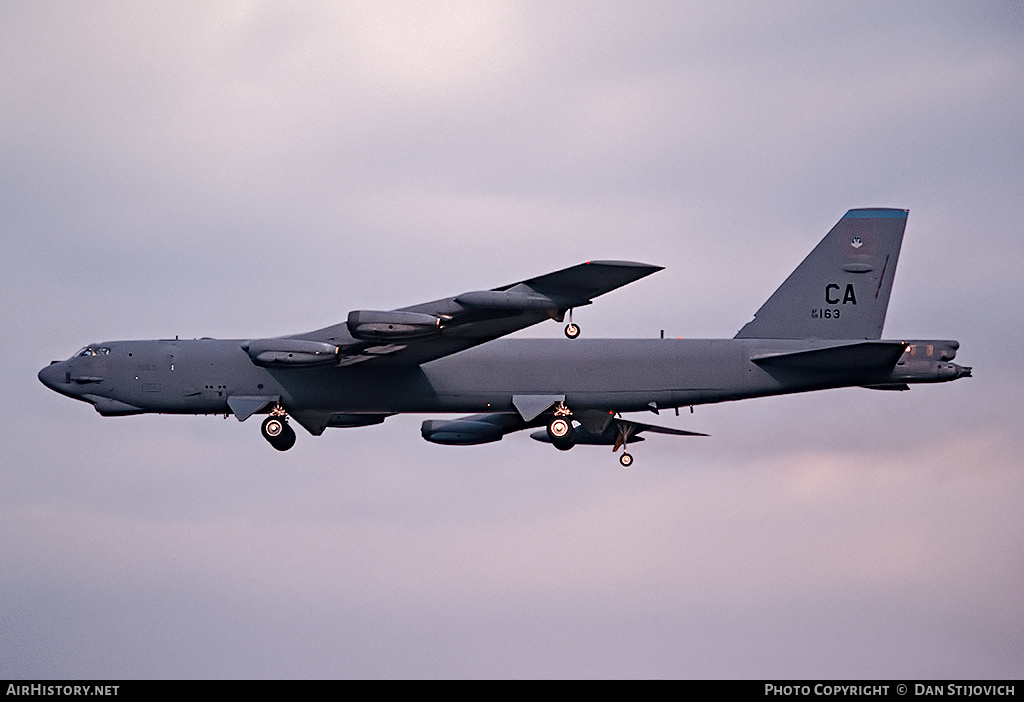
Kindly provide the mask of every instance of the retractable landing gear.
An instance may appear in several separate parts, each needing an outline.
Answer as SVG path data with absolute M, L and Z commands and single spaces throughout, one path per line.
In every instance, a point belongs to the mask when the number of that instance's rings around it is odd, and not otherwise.
M 564 402 L 560 402 L 554 407 L 553 416 L 546 428 L 547 439 L 559 450 L 566 451 L 572 448 L 581 440 L 585 444 L 596 444 L 610 445 L 610 437 L 604 433 L 594 434 L 582 423 L 578 432 L 572 421 L 572 412 Z M 628 468 L 634 463 L 634 458 L 627 450 L 628 440 L 636 434 L 637 427 L 634 423 L 619 420 L 607 430 L 616 431 L 612 453 L 617 453 L 621 447 L 622 452 L 618 459 L 622 468 Z
M 617 452 L 621 445 L 623 452 L 619 459 L 620 465 L 624 468 L 628 468 L 633 464 L 634 458 L 627 450 L 628 439 L 635 433 L 635 428 L 629 424 L 619 423 L 619 434 L 613 447 L 613 452 Z
M 278 408 L 273 411 L 264 421 L 261 428 L 261 431 L 265 439 L 278 451 L 286 451 L 294 446 L 296 439 L 296 435 L 293 429 L 289 426 L 286 416 L 283 411 Z
M 576 431 L 571 420 L 571 412 L 565 404 L 560 402 L 554 412 L 554 417 L 547 427 L 547 435 L 553 445 L 559 450 L 566 451 L 572 448 L 576 443 Z
M 581 330 L 579 326 L 574 324 L 572 320 L 572 308 L 569 311 L 569 321 L 564 330 L 566 337 L 570 339 L 575 339 L 580 336 Z
M 572 448 L 576 442 L 576 431 L 572 424 L 570 419 L 558 417 L 553 420 L 547 427 L 548 436 L 555 447 L 560 450 L 566 451 Z

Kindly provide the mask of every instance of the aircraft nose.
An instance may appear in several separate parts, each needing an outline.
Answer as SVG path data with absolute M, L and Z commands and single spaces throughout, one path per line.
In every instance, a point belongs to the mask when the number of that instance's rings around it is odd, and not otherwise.
M 52 390 L 60 392 L 61 386 L 66 384 L 66 373 L 62 362 L 54 361 L 48 366 L 39 371 L 38 376 L 39 380 L 46 386 Z

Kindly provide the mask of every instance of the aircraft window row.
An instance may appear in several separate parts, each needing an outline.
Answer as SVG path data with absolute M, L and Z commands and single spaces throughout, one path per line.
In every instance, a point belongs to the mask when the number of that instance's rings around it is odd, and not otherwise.
M 76 354 L 77 357 L 98 356 L 102 356 L 109 355 L 110 351 L 109 347 L 90 347 L 92 346 L 84 348 Z

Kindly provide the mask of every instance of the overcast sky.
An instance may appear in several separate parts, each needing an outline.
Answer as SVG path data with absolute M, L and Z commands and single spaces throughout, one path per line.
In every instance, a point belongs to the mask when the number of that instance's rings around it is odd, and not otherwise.
M 0 269 L 5 441 L 0 451 L 0 678 L 259 677 L 1024 677 L 1024 476 L 1023 399 L 1024 5 L 1020 2 L 565 2 L 167 3 L 0 1 Z M 731 337 L 849 207 L 905 207 L 911 211 L 886 327 L 887 337 L 957 339 L 974 378 L 897 393 L 850 389 L 710 406 L 660 420 L 711 438 L 650 437 L 623 471 L 608 448 L 583 446 L 565 454 L 517 434 L 481 447 L 440 447 L 419 438 L 421 416 L 393 417 L 380 426 L 299 435 L 295 449 L 280 455 L 260 438 L 258 422 L 208 417 L 107 417 L 43 388 L 35 373 L 91 341 L 174 336 L 261 337 L 309 330 L 341 321 L 353 308 L 387 309 L 508 283 L 591 259 L 631 259 L 667 267 L 577 313 L 586 337 Z M 550 322 L 524 334 L 557 339 L 562 326 Z

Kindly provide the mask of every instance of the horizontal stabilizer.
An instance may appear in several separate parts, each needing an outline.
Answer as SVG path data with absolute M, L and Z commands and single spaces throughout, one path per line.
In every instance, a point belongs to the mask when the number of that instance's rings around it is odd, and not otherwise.
M 906 344 L 901 341 L 867 341 L 815 349 L 753 356 L 750 361 L 770 372 L 774 370 L 823 374 L 834 373 L 844 375 L 852 373 L 882 372 L 890 373 L 906 350 Z

